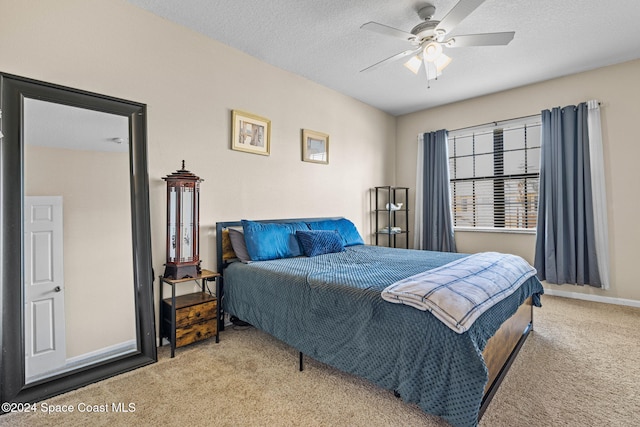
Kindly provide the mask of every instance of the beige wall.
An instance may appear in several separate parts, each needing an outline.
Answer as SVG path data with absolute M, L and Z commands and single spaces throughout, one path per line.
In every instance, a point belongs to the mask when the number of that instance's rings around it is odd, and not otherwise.
M 415 187 L 415 160 L 417 149 L 417 135 L 422 132 L 440 129 L 455 129 L 500 120 L 535 114 L 544 109 L 573 104 L 597 98 L 601 103 L 609 223 L 611 263 L 611 290 L 603 291 L 591 287 L 544 285 L 551 289 L 625 299 L 640 300 L 640 292 L 635 265 L 639 255 L 640 228 L 637 224 L 637 213 L 640 209 L 640 193 L 637 189 L 639 180 L 635 174 L 640 153 L 640 145 L 637 140 L 637 124 L 640 117 L 640 86 L 637 82 L 640 74 L 640 60 L 616 65 L 469 100 L 398 117 L 397 122 L 397 152 L 396 165 L 398 185 Z M 496 250 L 516 253 L 533 262 L 535 235 L 458 232 L 456 238 L 458 250 L 462 252 L 474 252 L 486 250 Z M 445 78 L 437 84 L 446 84 Z
M 165 183 L 161 178 L 180 168 L 183 158 L 187 168 L 205 180 L 201 185 L 201 257 L 204 268 L 215 269 L 215 221 L 293 217 L 344 216 L 352 219 L 368 242 L 370 225 L 368 189 L 373 186 L 391 184 L 395 176 L 395 118 L 360 102 L 268 64 L 137 8 L 122 0 L 87 0 L 25 1 L 0 0 L 0 71 L 144 103 L 148 106 L 148 140 L 153 264 L 157 275 L 162 272 L 165 259 Z M 272 122 L 271 155 L 267 157 L 229 150 L 231 109 L 238 109 L 269 118 Z M 302 127 L 330 134 L 330 164 L 324 165 L 301 162 L 301 131 Z M 96 257 L 113 249 L 106 247 Z

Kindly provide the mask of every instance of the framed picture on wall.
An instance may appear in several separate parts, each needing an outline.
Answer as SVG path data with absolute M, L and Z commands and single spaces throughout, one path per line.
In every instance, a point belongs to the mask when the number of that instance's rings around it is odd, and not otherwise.
M 324 133 L 314 131 L 306 129 L 302 129 L 302 160 L 308 162 L 327 164 L 329 163 L 329 135 Z
M 232 110 L 232 133 L 231 148 L 234 150 L 263 155 L 270 155 L 270 136 L 271 120 L 249 113 L 237 110 Z

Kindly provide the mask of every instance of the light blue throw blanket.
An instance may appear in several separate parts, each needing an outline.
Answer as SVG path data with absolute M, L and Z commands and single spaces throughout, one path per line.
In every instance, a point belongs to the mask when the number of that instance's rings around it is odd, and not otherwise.
M 515 255 L 492 252 L 483 252 L 459 259 L 437 268 L 417 274 L 394 283 L 383 290 L 381 294 L 386 301 L 408 305 L 424 311 L 429 311 L 446 325 L 458 333 L 466 332 L 476 319 L 492 306 L 510 295 L 529 278 L 535 275 L 536 270 L 520 257 Z

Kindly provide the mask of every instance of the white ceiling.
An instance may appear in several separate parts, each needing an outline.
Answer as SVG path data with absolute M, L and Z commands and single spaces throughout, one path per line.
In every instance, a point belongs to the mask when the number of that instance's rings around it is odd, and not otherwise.
M 84 150 L 108 152 L 128 152 L 129 148 L 128 140 L 129 126 L 129 121 L 128 117 L 29 98 L 25 98 L 23 118 L 24 136 L 26 145 L 61 148 L 72 150 Z
M 421 21 L 416 12 L 427 1 L 405 0 L 127 0 L 131 3 L 172 21 L 190 28 L 266 62 L 304 77 L 392 114 L 399 115 L 578 72 L 640 58 L 640 0 L 487 0 L 457 26 L 451 35 L 515 31 L 515 38 L 508 46 L 470 47 L 445 50 L 453 60 L 437 81 L 432 81 L 428 90 L 424 73 L 414 75 L 404 67 L 401 60 L 362 74 L 360 70 L 410 47 L 407 42 L 360 29 L 361 24 L 374 21 L 408 32 Z M 441 20 L 458 0 L 431 0 L 436 9 L 433 20 Z

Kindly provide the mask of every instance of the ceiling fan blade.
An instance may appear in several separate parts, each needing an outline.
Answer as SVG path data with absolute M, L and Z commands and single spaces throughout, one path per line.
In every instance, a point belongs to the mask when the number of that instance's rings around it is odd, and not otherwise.
M 514 38 L 515 32 L 502 32 L 498 33 L 491 33 L 454 36 L 442 43 L 446 46 L 456 48 L 458 47 L 481 46 L 494 46 L 507 45 Z
M 445 34 L 449 33 L 465 18 L 484 2 L 486 0 L 460 0 L 437 25 L 436 30 L 444 30 Z
M 389 62 L 394 62 L 392 61 L 398 60 L 417 53 L 423 48 L 419 46 L 417 49 L 413 49 L 404 51 L 392 56 L 387 58 L 359 71 L 361 72 L 370 71 L 379 67 Z
M 375 22 L 367 22 L 359 28 L 364 29 L 371 31 L 388 36 L 399 38 L 406 41 L 412 41 L 416 39 L 415 35 L 395 28 L 391 27 Z

